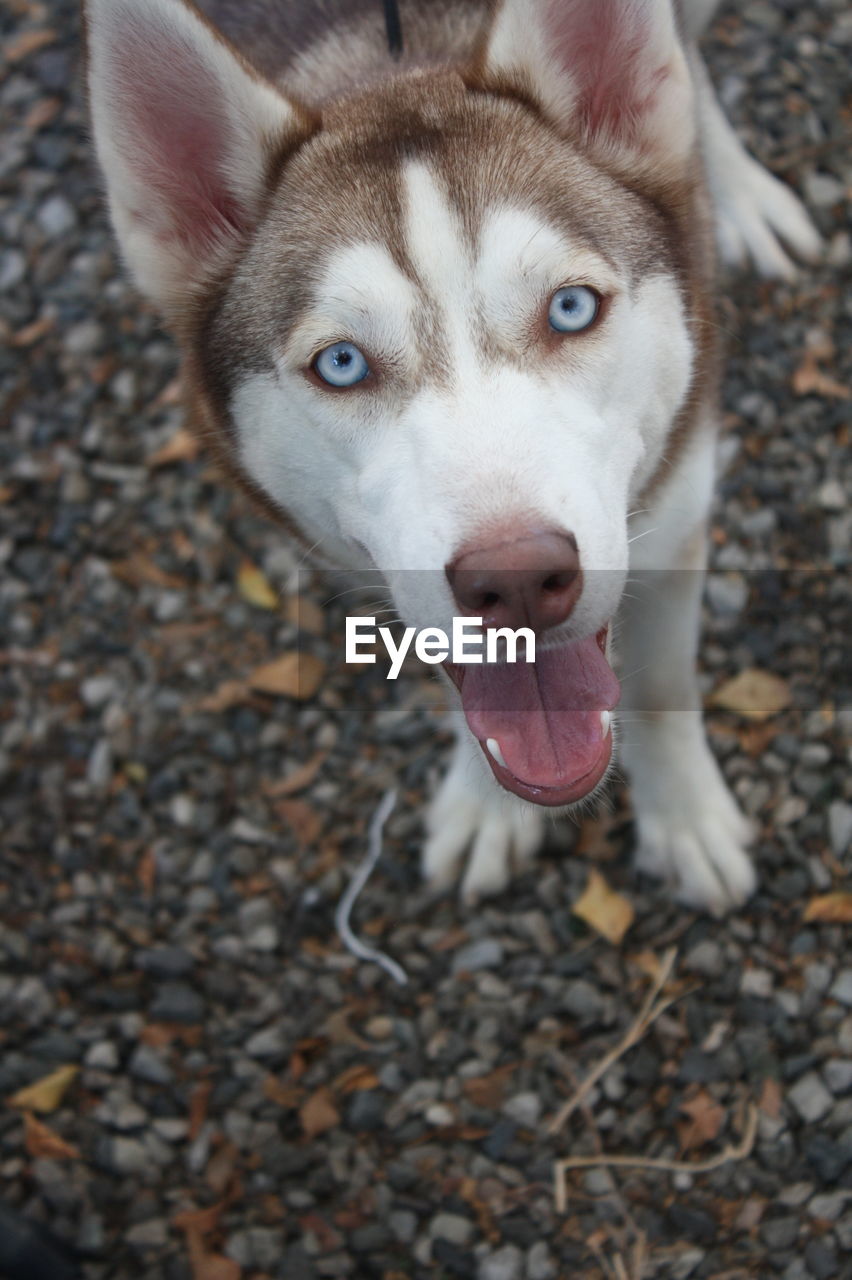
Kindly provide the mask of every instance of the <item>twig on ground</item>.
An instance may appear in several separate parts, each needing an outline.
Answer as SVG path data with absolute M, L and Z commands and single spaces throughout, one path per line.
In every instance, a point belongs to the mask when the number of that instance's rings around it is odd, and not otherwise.
M 367 855 L 341 898 L 335 913 L 335 921 L 338 932 L 347 949 L 361 959 L 379 964 L 399 985 L 407 985 L 408 979 L 406 972 L 398 963 L 381 951 L 361 941 L 351 929 L 350 916 L 357 898 L 369 879 L 381 854 L 382 846 L 381 838 L 384 825 L 396 804 L 397 794 L 395 790 L 389 790 L 384 796 L 374 814 L 369 827 Z
M 729 1144 L 716 1155 L 700 1161 L 686 1161 L 627 1155 L 604 1155 L 570 1157 L 557 1161 L 555 1165 L 555 1205 L 558 1213 L 565 1213 L 567 1208 L 567 1192 L 565 1176 L 569 1170 L 598 1167 L 625 1168 L 640 1168 L 645 1170 L 694 1174 L 706 1173 L 714 1170 L 733 1160 L 738 1161 L 747 1157 L 751 1152 L 756 1138 L 758 1122 L 758 1109 L 752 1102 L 747 1113 L 744 1131 L 741 1141 L 735 1145 Z
M 677 996 L 657 1001 L 671 974 L 677 953 L 676 948 L 671 947 L 664 955 L 657 975 L 634 1022 L 626 1033 L 621 1042 L 605 1055 L 584 1080 L 574 1094 L 562 1106 L 547 1126 L 546 1131 L 549 1137 L 558 1134 L 575 1110 L 582 1105 L 592 1089 L 613 1064 L 641 1039 L 660 1015 L 681 996 Z

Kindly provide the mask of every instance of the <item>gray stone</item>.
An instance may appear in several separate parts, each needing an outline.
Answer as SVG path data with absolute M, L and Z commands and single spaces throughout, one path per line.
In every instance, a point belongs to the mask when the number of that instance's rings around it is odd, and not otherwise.
M 284 1056 L 289 1050 L 289 1040 L 280 1026 L 274 1023 L 252 1034 L 246 1043 L 245 1050 L 248 1055 L 255 1058 L 276 1058 Z
M 167 1244 L 169 1239 L 169 1226 L 167 1220 L 160 1218 L 155 1218 L 136 1224 L 128 1229 L 125 1234 L 125 1239 L 130 1246 L 143 1249 L 161 1247 Z
M 194 957 L 183 948 L 172 946 L 164 946 L 139 951 L 136 956 L 136 965 L 156 979 L 174 979 L 186 976 L 194 968 L 195 962 Z
M 462 1247 L 468 1244 L 473 1239 L 475 1232 L 474 1223 L 462 1215 L 446 1212 L 440 1212 L 434 1216 L 429 1224 L 428 1233 L 434 1239 L 444 1239 L 455 1245 Z
M 852 1059 L 834 1058 L 827 1061 L 823 1069 L 823 1075 L 828 1086 L 833 1094 L 843 1094 L 852 1088 Z
M 84 1061 L 86 1066 L 98 1070 L 113 1071 L 118 1068 L 120 1060 L 117 1046 L 111 1041 L 102 1040 L 96 1042 L 90 1046 L 86 1053 Z
M 133 1077 L 152 1084 L 163 1085 L 171 1083 L 173 1076 L 172 1070 L 156 1050 L 152 1047 L 143 1043 L 138 1045 L 132 1054 L 128 1066 L 129 1074 Z
M 760 1231 L 761 1237 L 768 1247 L 773 1250 L 782 1250 L 791 1247 L 798 1238 L 800 1226 L 799 1218 L 792 1216 L 786 1216 L 782 1218 L 776 1218 L 763 1222 Z
M 205 1017 L 205 1003 L 195 990 L 187 984 L 179 982 L 165 982 L 159 989 L 150 1007 L 149 1013 L 152 1018 L 159 1021 L 192 1024 L 202 1022 Z
M 543 1241 L 538 1241 L 528 1249 L 526 1264 L 526 1280 L 556 1280 L 558 1273 L 557 1264 L 549 1251 L 547 1244 Z
M 721 617 L 737 616 L 742 612 L 748 601 L 749 592 L 747 584 L 742 575 L 738 573 L 718 574 L 720 573 L 710 573 L 707 580 L 707 598 L 713 612 Z
M 562 1006 L 568 1014 L 582 1023 L 594 1021 L 600 1016 L 603 1009 L 603 998 L 597 987 L 583 979 L 576 979 L 566 984 L 562 994 Z
M 503 1111 L 520 1125 L 527 1128 L 535 1128 L 540 1118 L 542 1107 L 541 1100 L 537 1094 L 529 1091 L 516 1094 L 507 1100 L 503 1107 Z
M 496 968 L 502 964 L 504 952 L 501 944 L 497 939 L 484 938 L 472 942 L 462 947 L 455 953 L 452 963 L 452 973 L 457 974 L 464 972 L 474 972 L 485 969 Z
M 835 1192 L 822 1193 L 814 1196 L 808 1205 L 808 1212 L 812 1217 L 829 1221 L 838 1219 L 852 1200 L 852 1190 L 840 1190 Z
M 828 815 L 829 835 L 833 853 L 838 857 L 843 856 L 852 842 L 852 805 L 839 801 L 833 801 L 829 806 Z
M 101 674 L 89 678 L 83 681 L 80 687 L 80 696 L 87 707 L 97 709 L 103 706 L 113 698 L 117 691 L 117 682 L 114 677 L 108 674 Z
M 132 1138 L 116 1137 L 109 1142 L 107 1162 L 112 1171 L 122 1176 L 136 1176 L 142 1173 L 148 1167 L 149 1159 L 146 1149 L 142 1142 Z
M 26 275 L 27 265 L 25 255 L 16 249 L 10 249 L 3 252 L 0 256 L 0 292 L 10 290 L 22 281 Z
M 832 998 L 852 1008 L 852 968 L 846 968 L 840 972 L 831 987 L 829 993 Z
M 410 1244 L 417 1234 L 418 1222 L 417 1216 L 411 1210 L 399 1209 L 391 1212 L 388 1217 L 388 1224 L 391 1231 L 396 1240 L 403 1244 Z
M 705 939 L 698 943 L 687 952 L 683 960 L 684 970 L 697 973 L 704 977 L 715 978 L 720 977 L 724 970 L 724 958 L 721 946 L 713 940 Z
M 48 198 L 39 208 L 36 215 L 36 220 L 41 230 L 50 238 L 57 238 L 72 230 L 76 226 L 77 216 L 71 204 L 64 195 L 57 194 Z
M 477 1272 L 478 1280 L 523 1280 L 523 1256 L 519 1248 L 513 1245 L 508 1245 L 482 1259 Z
M 834 1100 L 817 1072 L 809 1072 L 797 1081 L 788 1092 L 788 1099 L 802 1119 L 807 1123 L 813 1123 L 823 1118 L 833 1108 Z

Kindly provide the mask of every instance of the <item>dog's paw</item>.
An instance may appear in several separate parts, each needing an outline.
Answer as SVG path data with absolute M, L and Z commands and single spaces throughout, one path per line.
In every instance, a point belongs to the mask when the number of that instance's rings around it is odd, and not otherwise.
M 793 257 L 806 262 L 815 262 L 822 252 L 822 241 L 802 203 L 793 191 L 752 158 L 743 153 L 736 164 L 736 172 L 722 185 L 715 182 L 717 240 L 722 259 L 730 265 L 739 266 L 751 260 L 762 275 L 790 280 L 796 277 L 797 271 Z
M 422 857 L 423 875 L 430 888 L 436 892 L 449 889 L 461 875 L 461 896 L 466 903 L 472 903 L 505 889 L 513 875 L 534 856 L 544 838 L 544 820 L 541 813 L 500 790 L 492 778 L 484 775 L 480 762 L 472 758 L 464 743 L 460 743 L 455 758 L 430 807 L 427 817 L 427 836 Z
M 644 815 L 639 822 L 639 840 L 635 860 L 638 870 L 671 884 L 677 900 L 692 908 L 720 916 L 743 905 L 756 888 L 757 877 L 746 847 L 751 833 L 748 825 L 727 795 L 725 805 L 700 802 L 688 816 L 679 804 L 672 812 Z
M 669 884 L 678 900 L 691 907 L 719 916 L 742 905 L 756 889 L 757 877 L 747 850 L 752 834 L 750 825 L 739 809 L 706 742 L 700 717 L 684 711 L 656 717 L 638 729 L 630 750 L 623 754 L 633 782 L 633 798 L 638 835 L 635 859 L 638 869 Z

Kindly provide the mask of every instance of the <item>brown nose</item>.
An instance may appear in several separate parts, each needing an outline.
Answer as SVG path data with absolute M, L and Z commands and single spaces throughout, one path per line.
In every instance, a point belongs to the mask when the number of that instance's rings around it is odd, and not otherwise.
M 572 534 L 553 531 L 525 533 L 518 537 L 465 551 L 445 568 L 456 603 L 466 616 L 482 616 L 485 627 L 529 627 L 537 633 L 556 626 L 567 619 L 576 605 L 583 584 L 577 545 Z

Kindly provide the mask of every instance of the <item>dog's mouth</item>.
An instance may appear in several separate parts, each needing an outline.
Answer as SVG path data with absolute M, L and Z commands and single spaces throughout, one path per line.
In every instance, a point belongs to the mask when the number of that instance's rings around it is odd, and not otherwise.
M 595 634 L 554 648 L 537 650 L 535 663 L 443 664 L 459 691 L 468 726 L 479 743 L 499 784 L 520 797 L 541 806 L 564 806 L 575 802 L 592 792 L 606 773 L 612 754 L 611 713 L 620 696 L 620 685 L 605 655 L 608 632 L 608 625 Z

